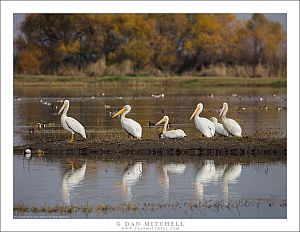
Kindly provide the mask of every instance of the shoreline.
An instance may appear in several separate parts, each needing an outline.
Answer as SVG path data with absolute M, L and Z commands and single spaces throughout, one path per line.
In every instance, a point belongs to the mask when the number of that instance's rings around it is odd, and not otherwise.
M 282 88 L 287 88 L 287 78 L 269 77 L 211 77 L 189 76 L 124 76 L 120 75 L 116 76 L 91 77 L 79 76 L 54 76 L 32 75 L 14 75 L 13 80 L 13 87 L 25 87 L 57 86 L 88 86 L 92 85 L 103 86 L 160 86 L 162 85 L 168 87 L 170 86 L 191 88 L 196 87 L 259 87 Z
M 190 201 L 166 203 L 162 203 L 146 202 L 144 204 L 138 203 L 131 203 L 109 204 L 100 203 L 96 204 L 68 205 L 60 204 L 62 205 L 43 205 L 41 206 L 29 205 L 21 203 L 14 204 L 14 208 L 13 209 L 15 217 L 22 216 L 22 214 L 29 213 L 32 215 L 45 214 L 55 214 L 59 213 L 63 215 L 73 214 L 80 213 L 98 213 L 102 214 L 113 213 L 118 213 L 122 214 L 127 213 L 144 213 L 163 210 L 172 210 L 176 209 L 180 211 L 182 209 L 194 211 L 214 211 L 237 210 L 241 208 L 275 207 L 286 208 L 287 206 L 287 202 L 286 198 L 277 198 L 269 197 L 267 198 L 256 198 L 258 199 L 247 198 L 236 200 L 230 200 L 227 204 L 222 200 L 208 200 L 196 202 Z
M 172 160 L 187 160 L 192 157 L 204 159 L 221 159 L 225 158 L 229 160 L 242 162 L 255 161 L 261 162 L 266 161 L 286 161 L 287 155 L 287 138 L 254 138 L 250 137 L 236 138 L 227 138 L 217 137 L 210 139 L 203 138 L 201 139 L 186 139 L 180 140 L 160 139 L 151 139 L 138 141 L 122 140 L 112 140 L 96 139 L 85 141 L 77 141 L 74 143 L 69 143 L 66 141 L 53 141 L 37 142 L 22 146 L 14 146 L 14 154 L 23 154 L 24 149 L 30 145 L 33 149 L 33 156 L 35 150 L 39 149 L 43 151 L 43 156 L 51 158 L 62 158 L 75 157 L 79 158 L 114 159 L 127 158 L 144 159 L 148 160 L 162 158 Z

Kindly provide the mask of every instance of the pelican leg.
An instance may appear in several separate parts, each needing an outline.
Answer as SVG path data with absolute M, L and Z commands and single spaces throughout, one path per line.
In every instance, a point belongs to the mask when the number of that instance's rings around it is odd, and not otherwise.
M 136 138 L 132 135 L 131 134 L 132 140 L 139 140 Z
M 73 143 L 75 141 L 74 138 L 74 134 L 72 134 L 71 137 L 70 141 L 67 142 Z
M 72 134 L 71 141 L 72 142 L 76 141 L 75 140 L 75 134 Z

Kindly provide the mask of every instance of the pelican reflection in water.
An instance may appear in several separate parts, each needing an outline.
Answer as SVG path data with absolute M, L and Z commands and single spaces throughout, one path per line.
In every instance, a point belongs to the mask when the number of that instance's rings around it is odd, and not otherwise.
M 168 200 L 169 198 L 169 175 L 180 175 L 184 173 L 186 168 L 186 164 L 165 164 L 167 165 L 163 165 L 163 177 L 161 180 L 161 182 L 164 188 L 164 193 Z
M 228 203 L 229 197 L 229 184 L 233 184 L 237 183 L 242 171 L 242 165 L 238 163 L 238 164 L 231 165 L 227 167 L 222 178 L 222 190 L 223 194 L 224 202 L 227 206 Z
M 129 164 L 125 169 L 122 175 L 122 193 L 124 193 L 127 197 L 127 201 L 129 201 L 131 200 L 133 196 L 132 191 L 132 186 L 135 186 L 138 182 L 142 175 L 142 162 L 136 162 L 133 164 Z
M 213 160 L 205 160 L 203 165 L 202 166 L 199 170 L 196 176 L 195 181 L 195 187 L 196 193 L 198 197 L 198 200 L 203 200 L 203 185 L 211 182 L 215 179 L 216 171 L 215 165 Z
M 86 168 L 87 165 L 86 162 L 82 165 L 77 164 L 79 163 L 75 163 L 72 161 L 70 161 L 71 167 L 71 169 L 66 172 L 63 176 L 62 181 L 62 193 L 65 204 L 70 205 L 70 192 L 75 188 L 80 185 L 80 183 L 84 180 L 85 176 Z

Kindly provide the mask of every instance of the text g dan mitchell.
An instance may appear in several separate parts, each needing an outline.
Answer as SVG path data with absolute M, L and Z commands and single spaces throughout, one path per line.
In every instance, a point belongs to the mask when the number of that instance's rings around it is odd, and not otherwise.
M 132 222 L 125 221 L 121 222 L 117 222 L 117 226 L 120 227 L 125 227 L 122 229 L 137 228 L 146 228 L 168 227 L 178 228 L 179 227 L 184 227 L 184 223 L 179 221 L 138 221 Z

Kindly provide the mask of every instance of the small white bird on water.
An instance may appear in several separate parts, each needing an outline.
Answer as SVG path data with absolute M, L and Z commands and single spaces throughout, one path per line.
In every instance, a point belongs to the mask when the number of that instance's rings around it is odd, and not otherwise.
M 226 131 L 221 123 L 218 123 L 218 119 L 214 117 L 211 117 L 210 120 L 211 121 L 214 123 L 215 127 L 215 133 L 216 133 L 223 136 L 229 136 L 228 132 Z
M 203 104 L 201 103 L 199 103 L 196 108 L 192 115 L 191 114 L 190 120 L 194 117 L 196 118 L 194 119 L 196 128 L 205 136 L 209 138 L 214 136 L 215 132 L 215 127 L 214 123 L 207 119 L 199 116 L 203 109 Z
M 167 131 L 167 126 L 169 122 L 169 118 L 168 116 L 164 116 L 163 119 L 162 119 L 157 123 L 154 125 L 158 125 L 164 122 L 164 127 L 163 131 L 161 135 L 161 138 L 165 138 L 164 137 L 173 139 L 178 138 L 184 138 L 186 135 L 184 131 L 180 129 L 172 130 Z
M 26 159 L 31 159 L 32 155 L 32 150 L 33 150 L 31 146 L 27 148 L 26 148 L 23 153 L 24 153 L 24 155 Z
M 71 139 L 69 142 L 74 142 L 74 137 L 75 133 L 82 135 L 82 137 L 86 139 L 86 136 L 84 127 L 75 119 L 67 116 L 67 112 L 69 108 L 69 100 L 65 100 L 63 105 L 59 111 L 58 114 L 59 114 L 63 111 L 62 115 L 61 116 L 61 123 L 63 128 L 68 131 L 72 134 Z
M 234 120 L 230 118 L 226 118 L 226 114 L 228 110 L 228 105 L 227 103 L 223 103 L 223 107 L 221 111 L 219 116 L 222 116 L 222 123 L 224 128 L 228 133 L 229 134 L 234 136 L 241 137 L 242 135 L 242 130 L 239 124 Z
M 127 118 L 125 117 L 127 113 L 129 113 L 131 110 L 131 106 L 129 105 L 125 105 L 122 109 L 112 116 L 112 118 L 113 118 L 121 114 L 121 126 L 128 134 L 128 136 L 132 136 L 134 138 L 141 140 L 142 134 L 142 129 L 141 125 L 137 122 L 129 118 Z

